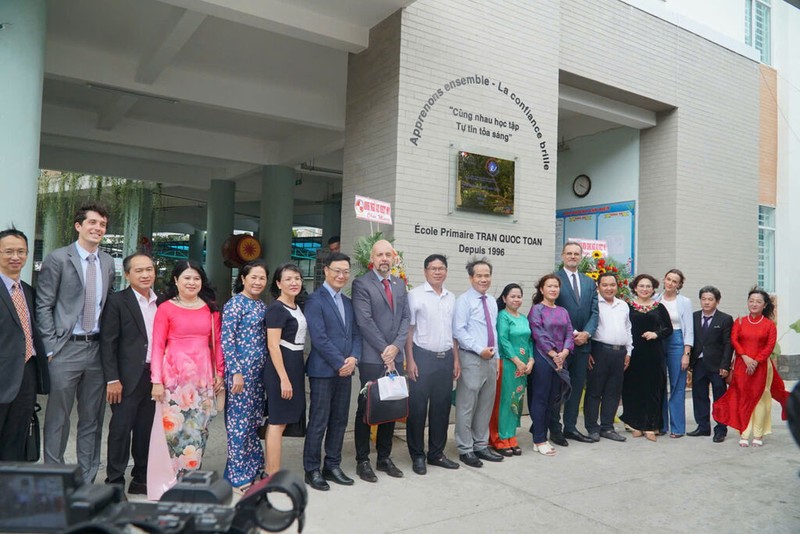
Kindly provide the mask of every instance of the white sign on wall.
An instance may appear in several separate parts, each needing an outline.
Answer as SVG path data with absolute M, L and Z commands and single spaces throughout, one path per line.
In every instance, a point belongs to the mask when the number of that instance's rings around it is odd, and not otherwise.
M 373 222 L 392 225 L 391 208 L 391 204 L 387 202 L 358 195 L 355 195 L 355 201 L 354 205 L 356 218 Z

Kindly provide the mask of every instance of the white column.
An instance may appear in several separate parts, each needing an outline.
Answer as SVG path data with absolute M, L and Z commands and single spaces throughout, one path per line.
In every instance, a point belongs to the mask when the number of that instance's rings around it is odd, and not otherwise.
M 0 32 L 0 137 L 0 189 L 3 193 L 0 197 L 0 228 L 7 228 L 13 224 L 27 235 L 31 252 L 35 241 L 36 201 L 38 184 L 40 133 L 45 45 L 46 0 L 6 1 L 0 3 L 0 23 L 4 24 Z M 22 274 L 23 279 L 30 280 L 33 262 L 32 253 Z
M 221 306 L 231 297 L 231 269 L 224 265 L 221 251 L 223 243 L 233 232 L 235 196 L 235 183 L 225 180 L 211 180 L 207 210 L 207 225 L 205 269 L 211 282 L 215 286 L 217 294 L 217 302 Z

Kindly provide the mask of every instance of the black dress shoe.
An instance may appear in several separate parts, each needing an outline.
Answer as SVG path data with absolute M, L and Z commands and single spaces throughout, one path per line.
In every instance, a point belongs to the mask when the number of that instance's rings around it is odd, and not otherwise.
M 378 460 L 376 463 L 376 470 L 386 472 L 390 476 L 396 478 L 401 478 L 404 476 L 402 471 L 399 468 L 398 469 L 390 458 L 387 458 L 383 460 Z
M 314 489 L 321 491 L 327 491 L 331 488 L 319 470 L 313 470 L 305 472 L 305 482 Z
M 589 438 L 594 442 L 599 442 L 600 440 L 600 434 L 597 432 L 590 432 L 588 435 Z
M 564 432 L 564 438 L 569 439 L 584 443 L 594 443 L 594 440 L 576 430 L 574 431 Z
M 357 475 L 363 480 L 367 482 L 377 482 L 378 479 L 371 467 L 369 460 L 361 461 L 357 466 Z
M 483 465 L 482 461 L 478 458 L 474 452 L 464 454 L 460 454 L 459 457 L 462 462 L 471 467 L 478 468 L 482 467 Z
M 514 446 L 516 447 L 512 447 L 512 452 L 514 456 L 520 456 L 522 453 L 522 449 L 518 446 Z
M 354 480 L 348 476 L 338 467 L 327 468 L 323 468 L 322 475 L 325 480 L 332 481 L 340 485 L 350 486 L 354 484 Z
M 511 448 L 500 448 L 495 451 L 504 457 L 509 457 L 513 456 L 513 452 Z
M 626 441 L 626 438 L 620 435 L 616 431 L 613 430 L 609 431 L 602 431 L 599 433 L 600 437 L 614 441 L 621 442 Z
M 563 434 L 551 434 L 550 439 L 551 442 L 555 444 L 560 446 L 567 447 L 569 444 Z
M 714 443 L 722 443 L 726 439 L 726 435 L 724 434 L 719 433 L 715 433 L 713 440 Z
M 447 458 L 447 457 L 443 455 L 437 459 L 432 460 L 428 459 L 428 464 L 440 467 L 447 469 L 457 469 L 460 467 L 458 463 L 454 461 Z
M 416 457 L 412 459 L 412 468 L 413 472 L 419 475 L 425 475 L 427 472 L 427 468 L 425 462 L 425 457 Z
M 501 462 L 504 457 L 496 453 L 487 448 L 485 449 L 481 449 L 474 452 L 475 456 L 482 460 L 493 462 Z
M 132 480 L 128 488 L 128 493 L 136 495 L 147 495 L 147 487 L 146 483 L 140 481 Z
M 688 433 L 685 435 L 694 437 L 703 436 L 710 436 L 711 434 L 710 430 L 708 431 L 703 431 L 698 428 Z

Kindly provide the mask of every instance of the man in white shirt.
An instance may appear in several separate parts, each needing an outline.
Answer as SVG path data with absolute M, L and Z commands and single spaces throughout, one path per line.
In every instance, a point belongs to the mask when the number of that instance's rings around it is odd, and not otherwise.
M 406 343 L 407 373 L 410 380 L 409 403 L 409 413 L 407 421 L 407 442 L 414 472 L 420 475 L 426 474 L 424 442 L 424 432 L 426 417 L 429 423 L 427 463 L 448 469 L 457 469 L 460 465 L 444 456 L 450 414 L 452 383 L 460 374 L 458 352 L 453 342 L 452 323 L 456 297 L 443 286 L 447 275 L 447 259 L 441 254 L 432 254 L 424 260 L 425 284 L 409 291 L 410 328 Z
M 112 409 L 107 446 L 107 474 L 106 483 L 124 485 L 124 477 L 131 451 L 134 459 L 129 490 L 130 494 L 146 494 L 146 478 L 150 436 L 155 410 L 155 404 L 151 397 L 150 364 L 153 326 L 157 307 L 155 294 L 152 288 L 155 280 L 155 270 L 152 258 L 144 253 L 136 253 L 123 259 L 124 274 L 130 285 L 127 289 L 109 296 L 102 316 L 100 338 L 100 348 L 103 373 L 106 383 L 106 398 Z
M 615 274 L 607 272 L 600 275 L 598 279 L 599 296 L 598 302 L 599 318 L 597 327 L 592 338 L 584 406 L 585 427 L 590 438 L 594 441 L 599 441 L 600 437 L 621 442 L 627 440 L 614 430 L 614 419 L 619 403 L 622 389 L 624 372 L 629 364 L 633 346 L 628 304 L 616 297 L 618 282 Z M 598 426 L 598 412 L 600 412 L 600 423 Z

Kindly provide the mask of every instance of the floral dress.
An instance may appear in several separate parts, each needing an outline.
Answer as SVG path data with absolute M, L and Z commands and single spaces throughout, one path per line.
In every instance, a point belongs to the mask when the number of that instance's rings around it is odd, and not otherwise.
M 227 435 L 227 462 L 224 473 L 225 478 L 235 487 L 251 483 L 263 469 L 264 461 L 263 449 L 257 431 L 263 420 L 265 393 L 262 379 L 266 350 L 264 317 L 266 306 L 261 300 L 251 299 L 240 293 L 232 297 L 224 307 L 222 325 L 222 346 L 225 359 L 226 396 L 225 419 Z M 234 374 L 243 374 L 244 390 L 235 394 L 231 393 Z
M 511 358 L 515 356 L 526 364 L 533 354 L 533 345 L 530 326 L 526 317 L 522 315 L 514 316 L 504 309 L 499 312 L 497 320 L 497 329 L 501 369 L 498 378 L 494 411 L 490 425 L 490 444 L 497 449 L 504 449 L 518 446 L 516 435 L 520 423 L 527 382 L 527 375 L 517 376 L 517 369 Z
M 212 313 L 207 306 L 196 309 L 183 308 L 168 300 L 159 306 L 154 320 L 151 371 L 151 379 L 154 384 L 164 384 L 165 400 L 157 405 L 157 417 L 160 412 L 163 429 L 163 435 L 159 432 L 153 435 L 165 437 L 173 474 L 184 470 L 195 470 L 200 468 L 208 436 L 208 425 L 217 412 L 215 404 L 214 385 L 214 374 L 223 375 L 224 365 L 220 343 L 220 321 L 218 312 Z M 150 482 L 150 471 L 148 471 L 148 486 Z M 148 488 L 148 497 L 153 496 Z M 151 456 L 153 448 L 151 436 Z

